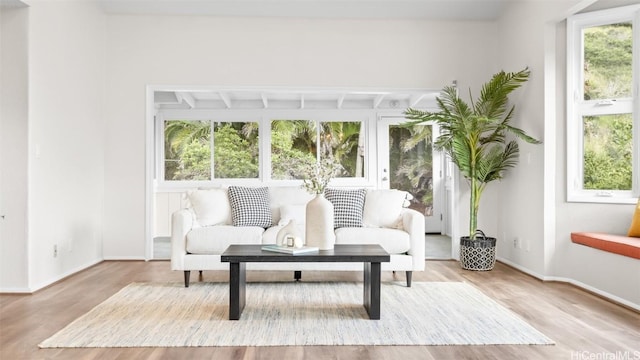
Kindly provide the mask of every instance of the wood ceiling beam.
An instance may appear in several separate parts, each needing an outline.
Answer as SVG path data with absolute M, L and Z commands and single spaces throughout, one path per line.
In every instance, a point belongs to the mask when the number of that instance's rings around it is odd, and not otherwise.
M 419 94 L 411 96 L 409 106 L 411 108 L 415 107 L 426 95 L 427 94 Z
M 342 94 L 338 97 L 337 102 L 337 107 L 338 109 L 342 109 L 342 108 L 345 98 L 346 95 L 344 94 Z
M 227 109 L 230 109 L 231 107 L 231 101 L 229 97 L 226 93 L 219 92 L 218 94 L 224 103 Z
M 187 104 L 191 109 L 195 108 L 195 99 L 191 94 L 183 92 L 176 92 L 176 97 L 179 103 L 182 104 L 183 102 Z
M 380 104 L 386 96 L 386 94 L 380 94 L 374 99 L 373 104 L 373 108 L 376 109 L 378 108 Z

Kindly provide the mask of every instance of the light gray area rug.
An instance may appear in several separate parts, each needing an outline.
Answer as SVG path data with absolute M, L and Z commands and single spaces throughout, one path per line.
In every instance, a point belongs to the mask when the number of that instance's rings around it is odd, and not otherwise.
M 228 283 L 192 283 L 188 289 L 179 283 L 132 283 L 39 345 L 43 348 L 58 347 L 179 347 L 202 346 L 272 346 L 295 345 L 476 345 L 499 344 L 552 344 L 553 342 L 510 311 L 497 303 L 469 284 L 452 282 L 414 282 L 410 289 L 402 282 L 382 283 L 381 320 L 369 320 L 363 305 L 363 283 L 293 283 L 247 283 L 247 303 L 239 321 L 228 321 Z

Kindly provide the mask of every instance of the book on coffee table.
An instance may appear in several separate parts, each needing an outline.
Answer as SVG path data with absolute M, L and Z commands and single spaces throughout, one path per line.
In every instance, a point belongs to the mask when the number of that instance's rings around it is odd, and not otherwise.
M 275 245 L 263 245 L 261 250 L 267 251 L 283 253 L 295 255 L 318 252 L 320 248 L 316 247 L 309 247 L 305 246 L 301 248 L 290 247 L 286 247 Z

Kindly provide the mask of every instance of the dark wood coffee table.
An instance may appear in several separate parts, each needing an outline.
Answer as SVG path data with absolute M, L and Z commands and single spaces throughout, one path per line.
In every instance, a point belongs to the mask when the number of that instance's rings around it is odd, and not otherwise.
M 221 262 L 230 262 L 230 293 L 229 320 L 238 320 L 245 306 L 246 294 L 246 262 L 364 262 L 364 297 L 363 302 L 370 318 L 375 320 L 380 319 L 381 262 L 390 262 L 390 256 L 380 245 L 335 245 L 334 250 L 324 250 L 314 253 L 295 255 L 263 251 L 260 245 L 230 245 L 221 256 Z

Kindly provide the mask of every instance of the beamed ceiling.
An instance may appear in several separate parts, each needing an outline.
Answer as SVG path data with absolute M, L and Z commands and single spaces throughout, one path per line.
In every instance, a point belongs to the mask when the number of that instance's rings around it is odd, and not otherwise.
M 157 109 L 209 109 L 213 110 L 230 109 L 234 110 L 249 109 L 369 109 L 390 110 L 405 109 L 409 107 L 418 108 L 433 108 L 439 91 L 435 90 L 376 91 L 350 90 L 284 90 L 262 89 L 234 90 L 184 90 L 160 90 L 154 92 L 154 102 Z

